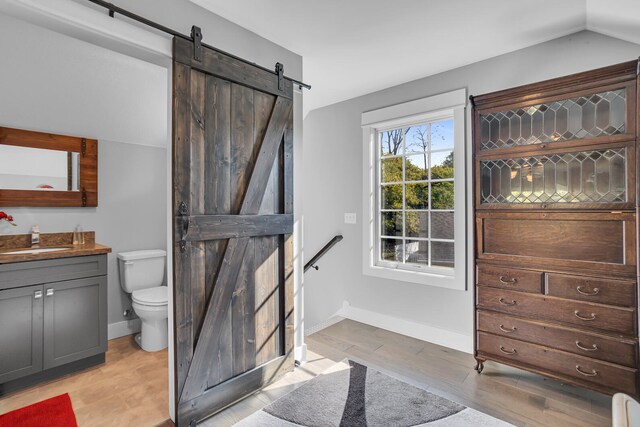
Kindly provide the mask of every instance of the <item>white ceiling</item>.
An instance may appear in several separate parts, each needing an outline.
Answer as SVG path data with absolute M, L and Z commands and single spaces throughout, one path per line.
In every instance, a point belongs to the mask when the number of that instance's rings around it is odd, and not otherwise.
M 313 109 L 530 46 L 585 29 L 589 29 L 631 41 L 640 42 L 640 0 L 540 0 L 532 1 L 494 0 L 274 0 L 190 0 L 195 3 L 302 56 L 304 60 L 304 81 L 314 86 L 305 96 L 305 113 Z

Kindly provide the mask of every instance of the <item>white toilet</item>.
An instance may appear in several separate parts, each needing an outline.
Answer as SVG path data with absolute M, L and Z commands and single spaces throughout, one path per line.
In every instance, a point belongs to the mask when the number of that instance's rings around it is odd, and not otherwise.
M 136 335 L 135 339 L 142 349 L 149 352 L 159 351 L 167 347 L 168 337 L 167 321 L 168 315 L 168 292 L 166 286 L 162 286 L 165 273 L 166 252 L 162 250 L 142 250 L 129 252 L 119 253 L 118 258 L 121 288 L 126 292 L 131 294 L 133 303 L 133 309 L 141 321 L 141 333 Z

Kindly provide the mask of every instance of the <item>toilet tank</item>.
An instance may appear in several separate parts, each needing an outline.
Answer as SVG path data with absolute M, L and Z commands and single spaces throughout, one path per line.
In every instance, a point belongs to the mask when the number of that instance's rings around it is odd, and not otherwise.
M 121 286 L 125 292 L 130 293 L 137 290 L 161 286 L 164 280 L 166 253 L 164 250 L 142 250 L 136 251 L 119 253 L 118 258 L 120 281 Z

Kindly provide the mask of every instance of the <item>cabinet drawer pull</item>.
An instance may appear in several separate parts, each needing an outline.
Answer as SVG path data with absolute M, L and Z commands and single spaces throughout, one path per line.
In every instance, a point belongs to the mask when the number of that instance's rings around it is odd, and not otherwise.
M 502 325 L 499 325 L 499 329 L 503 332 L 508 333 L 512 333 L 516 331 L 517 329 L 516 327 L 512 327 L 509 329 L 504 328 L 504 325 L 500 324 Z
M 598 346 L 595 344 L 593 344 L 591 348 L 584 347 L 580 342 L 578 339 L 575 343 L 578 348 L 584 351 L 594 351 L 598 350 Z
M 42 291 L 35 291 L 34 294 L 34 299 L 38 299 L 42 298 Z
M 590 377 L 594 377 L 598 375 L 598 370 L 597 372 L 594 368 L 589 374 L 589 372 L 585 372 L 581 370 L 580 365 L 576 365 L 576 368 L 575 368 L 577 372 L 584 376 Z
M 510 303 L 505 301 L 504 298 L 500 298 L 499 301 L 499 303 L 503 305 L 512 306 L 517 304 L 517 302 L 516 300 L 512 300 Z
M 579 294 L 587 296 L 594 296 L 599 294 L 600 290 L 599 288 L 594 288 L 592 292 L 587 292 L 583 291 L 581 286 L 577 286 L 577 288 L 576 289 Z
M 53 295 L 54 293 L 54 289 L 51 288 L 46 290 L 46 296 L 48 297 Z
M 517 350 L 514 348 L 513 347 L 512 351 L 504 350 L 506 349 L 502 346 L 500 346 L 499 349 L 502 353 L 510 355 L 513 355 L 517 354 Z
M 500 282 L 504 284 L 513 284 L 517 283 L 518 279 L 514 277 L 510 278 L 507 278 L 506 276 L 500 276 L 499 279 Z
M 578 310 L 575 310 L 574 313 L 577 318 L 584 321 L 591 321 L 595 320 L 597 316 L 596 315 L 595 313 L 591 313 L 590 316 L 591 317 L 585 317 L 581 316 Z

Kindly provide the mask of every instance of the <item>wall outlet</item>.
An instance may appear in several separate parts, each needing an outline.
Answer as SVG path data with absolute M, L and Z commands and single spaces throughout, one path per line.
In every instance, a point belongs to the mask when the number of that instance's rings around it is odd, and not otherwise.
M 356 213 L 344 213 L 344 223 L 347 224 L 356 224 L 357 222 L 357 220 Z

